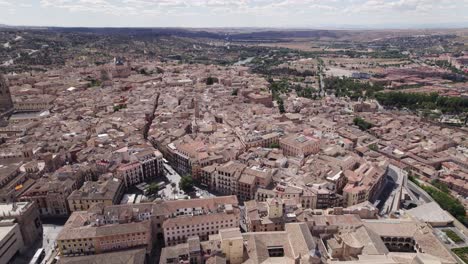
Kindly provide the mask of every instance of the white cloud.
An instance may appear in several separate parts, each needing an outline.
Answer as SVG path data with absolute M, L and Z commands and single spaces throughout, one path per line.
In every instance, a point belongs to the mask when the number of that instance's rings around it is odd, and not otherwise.
M 332 10 L 336 8 L 328 4 L 337 0 L 326 1 L 316 0 L 158 0 L 154 1 L 148 0 L 40 0 L 41 5 L 45 7 L 53 7 L 65 9 L 72 11 L 93 11 L 107 13 L 125 12 L 128 10 L 137 10 L 144 11 L 148 9 L 156 9 L 161 12 L 170 11 L 173 9 L 181 10 L 196 9 L 210 9 L 223 8 L 228 9 L 234 12 L 249 12 L 257 10 L 284 11 L 284 8 L 296 9 L 313 8 Z
M 0 0 L 0 6 L 13 6 L 13 5 L 12 1 L 2 0 Z
M 37 24 L 46 25 L 52 22 L 55 25 L 72 25 L 119 26 L 125 25 L 132 26 L 179 26 L 184 25 L 195 26 L 299 26 L 330 25 L 349 25 L 356 24 L 360 25 L 389 23 L 450 22 L 468 22 L 468 0 L 38 0 L 0 0 L 0 7 L 7 6 L 11 8 L 31 10 L 31 16 L 17 17 L 9 17 L 10 21 L 25 21 L 29 24 Z M 26 22 L 16 22 L 21 25 Z

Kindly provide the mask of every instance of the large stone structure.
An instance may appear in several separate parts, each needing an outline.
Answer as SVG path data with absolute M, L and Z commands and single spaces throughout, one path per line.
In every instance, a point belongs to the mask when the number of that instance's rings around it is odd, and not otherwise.
M 11 96 L 11 95 L 7 81 L 4 76 L 0 73 L 0 115 L 2 115 L 9 112 L 13 110 L 13 102 Z
M 0 203 L 0 222 L 10 220 L 18 224 L 20 231 L 22 239 L 22 243 L 27 247 L 32 246 L 38 239 L 42 238 L 43 231 L 43 227 L 40 218 L 37 204 L 29 202 L 17 202 L 13 203 Z

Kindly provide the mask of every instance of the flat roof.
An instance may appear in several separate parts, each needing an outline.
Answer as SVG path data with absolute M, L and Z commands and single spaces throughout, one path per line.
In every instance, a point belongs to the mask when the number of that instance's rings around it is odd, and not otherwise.
M 13 210 L 13 203 L 4 204 L 0 204 L 0 217 L 5 216 L 7 216 L 12 215 L 10 216 L 20 215 L 21 213 L 22 212 L 26 210 L 30 203 L 28 202 L 17 202 L 16 204 L 15 202 L 16 208 L 17 209 Z
M 14 223 L 12 225 L 2 226 L 0 224 L 0 241 L 4 239 L 6 235 L 7 236 L 18 224 Z M 0 222 L 2 222 L 1 220 Z

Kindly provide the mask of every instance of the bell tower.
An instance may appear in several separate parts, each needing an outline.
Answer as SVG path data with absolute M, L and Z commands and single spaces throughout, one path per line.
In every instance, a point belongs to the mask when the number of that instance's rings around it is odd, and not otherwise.
M 5 78 L 1 73 L 0 75 L 0 115 L 9 112 L 14 109 L 13 108 L 13 102 L 11 96 L 11 95 L 7 82 Z

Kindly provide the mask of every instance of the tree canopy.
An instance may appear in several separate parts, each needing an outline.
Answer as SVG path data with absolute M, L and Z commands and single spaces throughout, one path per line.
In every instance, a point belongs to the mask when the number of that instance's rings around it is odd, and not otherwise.
M 179 183 L 179 188 L 185 192 L 188 193 L 193 191 L 194 189 L 194 183 L 192 177 L 187 175 L 182 177 Z
M 360 117 L 355 117 L 353 121 L 354 125 L 358 126 L 360 129 L 364 131 L 369 129 L 373 127 L 373 124 L 370 123 L 366 121 Z
M 412 110 L 420 110 L 424 109 L 429 110 L 434 110 L 438 109 L 444 113 L 458 114 L 468 112 L 468 98 L 456 97 L 451 97 L 441 96 L 436 93 L 432 93 L 428 94 L 424 93 L 415 93 L 393 92 L 389 92 L 385 93 L 377 93 L 375 97 L 379 102 L 381 104 L 388 107 L 396 107 L 398 108 L 405 107 Z
M 325 90 L 334 92 L 335 96 L 340 97 L 348 97 L 354 100 L 361 98 L 373 98 L 375 93 L 384 89 L 383 85 L 377 84 L 373 84 L 369 82 L 363 82 L 350 78 L 345 77 L 341 78 L 337 77 L 330 77 L 324 79 L 324 86 Z

